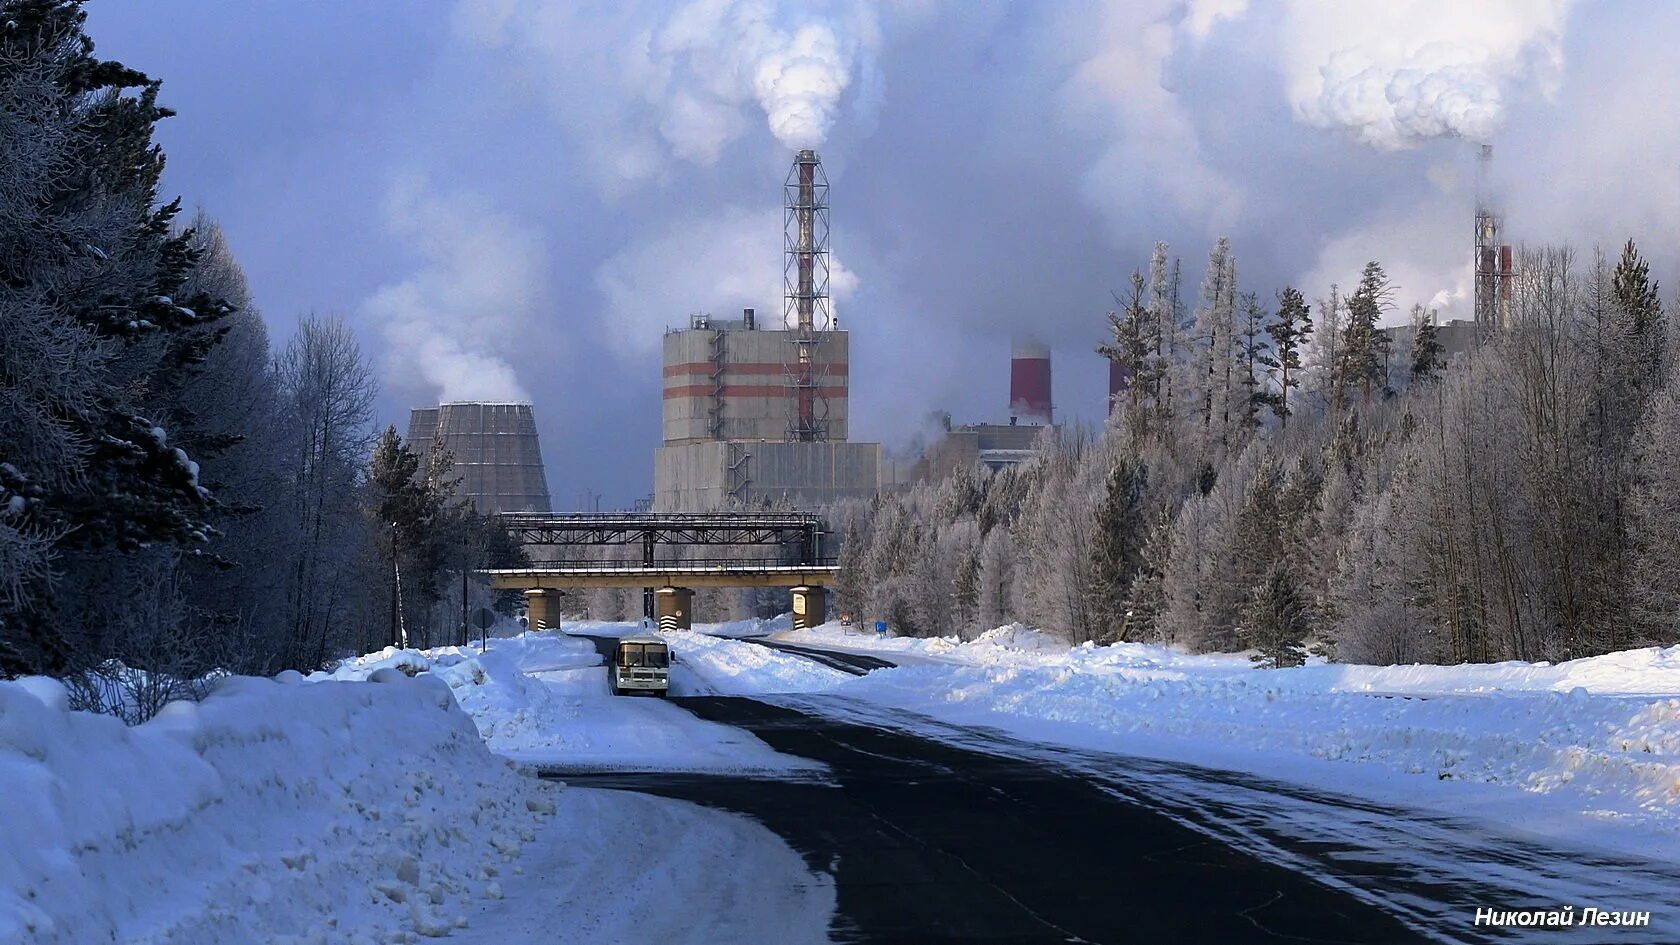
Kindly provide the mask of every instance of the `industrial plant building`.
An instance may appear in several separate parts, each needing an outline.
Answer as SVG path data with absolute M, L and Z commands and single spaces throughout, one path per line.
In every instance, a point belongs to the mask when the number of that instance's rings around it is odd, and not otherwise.
M 829 291 L 829 186 L 816 152 L 806 149 L 797 153 L 784 188 L 784 308 L 770 326 L 761 326 L 754 310 L 744 309 L 739 320 L 693 315 L 686 327 L 666 333 L 663 343 L 663 444 L 655 451 L 653 508 L 662 511 L 698 511 L 786 504 L 795 508 L 817 508 L 842 498 L 874 496 L 879 488 L 880 444 L 849 442 L 849 340 L 835 323 Z
M 1039 454 L 1039 436 L 1053 424 L 1051 353 L 1047 346 L 1031 341 L 1017 341 L 1013 346 L 1010 373 L 1009 422 L 951 425 L 948 417 L 939 436 L 912 465 L 908 476 L 895 477 L 895 487 L 918 481 L 941 482 L 960 468 L 978 473 L 994 472 L 1029 461 Z
M 423 466 L 433 449 L 448 449 L 454 460 L 454 473 L 459 479 L 458 495 L 470 499 L 475 510 L 482 514 L 505 512 L 550 512 L 551 505 L 532 408 L 529 404 L 462 402 L 412 409 L 407 438 L 410 447 L 421 456 Z

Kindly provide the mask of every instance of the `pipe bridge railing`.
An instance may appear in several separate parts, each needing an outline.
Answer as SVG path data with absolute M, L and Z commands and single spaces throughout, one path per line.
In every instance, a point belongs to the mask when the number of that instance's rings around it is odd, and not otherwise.
M 659 552 L 678 547 L 703 547 L 780 548 L 775 564 L 808 564 L 831 563 L 823 545 L 827 532 L 821 516 L 800 512 L 774 513 L 744 512 L 740 513 L 640 513 L 560 515 L 533 513 L 512 513 L 499 516 L 501 524 L 515 540 L 528 548 L 590 548 L 641 547 L 641 563 L 648 567 L 658 563 L 681 564 L 697 560 Z M 549 563 L 602 563 L 602 556 L 592 556 L 583 560 L 562 556 L 559 562 L 547 555 L 532 555 Z M 728 563 L 744 560 L 729 557 Z

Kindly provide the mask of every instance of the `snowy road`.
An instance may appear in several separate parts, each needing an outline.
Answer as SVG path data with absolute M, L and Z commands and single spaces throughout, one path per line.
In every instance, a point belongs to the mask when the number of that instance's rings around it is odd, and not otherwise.
M 777 750 L 823 763 L 832 775 L 824 783 L 676 774 L 599 775 L 572 783 L 644 791 L 748 815 L 801 852 L 810 871 L 831 873 L 838 896 L 833 938 L 842 942 L 1341 942 L 1656 941 L 1680 936 L 1669 914 L 1656 926 L 1617 936 L 1615 929 L 1505 935 L 1472 926 L 1477 906 L 1566 901 L 1618 906 L 1667 903 L 1680 875 L 1645 863 L 1604 858 L 1588 861 L 1448 819 L 1375 806 L 1231 773 L 1103 754 L 1053 750 L 826 696 L 804 696 L 776 705 L 753 699 L 696 696 L 675 701 L 705 720 L 742 727 Z
M 1385 713 L 1380 726 L 1325 710 L 1348 737 L 1417 738 L 1422 758 L 1458 710 L 1451 694 L 1441 699 L 1376 699 L 1366 692 L 1321 697 L 1293 677 L 1240 674 L 1164 654 L 1053 649 L 1031 634 L 1011 632 L 998 642 L 887 641 L 831 648 L 827 639 L 740 639 L 743 635 L 673 631 L 672 699 L 607 694 L 602 657 L 628 625 L 599 624 L 493 642 L 488 653 L 376 654 L 352 672 L 389 664 L 441 675 L 492 749 L 566 781 L 559 827 L 527 844 L 522 875 L 501 877 L 505 899 L 481 904 L 461 939 L 514 945 L 566 928 L 568 941 L 1009 942 L 1411 942 L 1680 942 L 1680 870 L 1671 859 L 1574 844 L 1552 815 L 1579 822 L 1567 804 L 1502 787 L 1465 784 L 1323 759 L 1305 763 L 1280 743 L 1264 754 L 1287 773 L 1222 762 L 1243 732 L 1259 731 L 1256 713 L 1332 708 Z M 1651 910 L 1648 928 L 1501 931 L 1473 925 L 1476 909 L 1553 908 Z M 1080 727 L 1091 720 L 1154 720 L 1222 737 L 1179 741 L 1211 758 L 1139 754 L 1129 749 L 1160 742 Z M 1524 726 L 1565 706 L 1579 714 L 1598 705 L 1575 693 L 1535 700 L 1475 698 Z M 1166 698 L 1159 677 L 1186 671 L 1232 675 Z M 1527 821 L 1479 817 L 1476 798 L 1521 802 Z M 630 920 L 670 892 L 687 904 L 670 927 L 664 913 Z M 1450 793 L 1464 809 L 1416 803 L 1405 787 L 1433 801 Z

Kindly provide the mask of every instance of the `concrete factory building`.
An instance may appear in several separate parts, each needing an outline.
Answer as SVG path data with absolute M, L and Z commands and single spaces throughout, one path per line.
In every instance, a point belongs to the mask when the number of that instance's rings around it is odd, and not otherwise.
M 482 514 L 501 512 L 550 512 L 551 504 L 531 405 L 520 403 L 459 402 L 412 410 L 407 436 L 408 444 L 422 457 L 422 467 L 431 450 L 441 447 L 452 452 L 455 472 L 460 481 L 459 494 L 471 500 L 475 510 Z
M 786 503 L 798 508 L 815 508 L 845 497 L 872 497 L 879 490 L 880 444 L 849 442 L 849 339 L 835 324 L 829 294 L 829 187 L 816 152 L 806 149 L 797 153 L 784 188 L 784 307 L 781 317 L 762 327 L 753 309 L 745 309 L 738 320 L 694 315 L 686 328 L 668 332 L 663 341 L 663 445 L 655 451 L 654 507 L 662 511 L 698 511 Z

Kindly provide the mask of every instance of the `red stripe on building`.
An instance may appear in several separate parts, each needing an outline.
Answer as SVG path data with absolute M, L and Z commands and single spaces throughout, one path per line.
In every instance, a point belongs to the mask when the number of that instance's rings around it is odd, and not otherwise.
M 788 366 L 780 363 L 725 362 L 725 374 L 752 375 L 782 375 L 788 372 Z M 693 362 L 664 366 L 663 375 L 668 378 L 683 375 L 697 375 L 710 377 L 717 366 L 709 362 Z M 845 377 L 849 371 L 846 363 L 823 363 L 816 368 L 820 376 Z
M 667 386 L 664 390 L 664 399 L 677 399 L 689 397 L 708 398 L 716 394 L 726 397 L 756 397 L 777 398 L 786 397 L 797 388 L 779 384 L 775 385 L 725 385 L 719 390 L 710 385 Z M 818 395 L 831 398 L 842 398 L 847 396 L 847 387 L 829 385 L 816 388 Z

